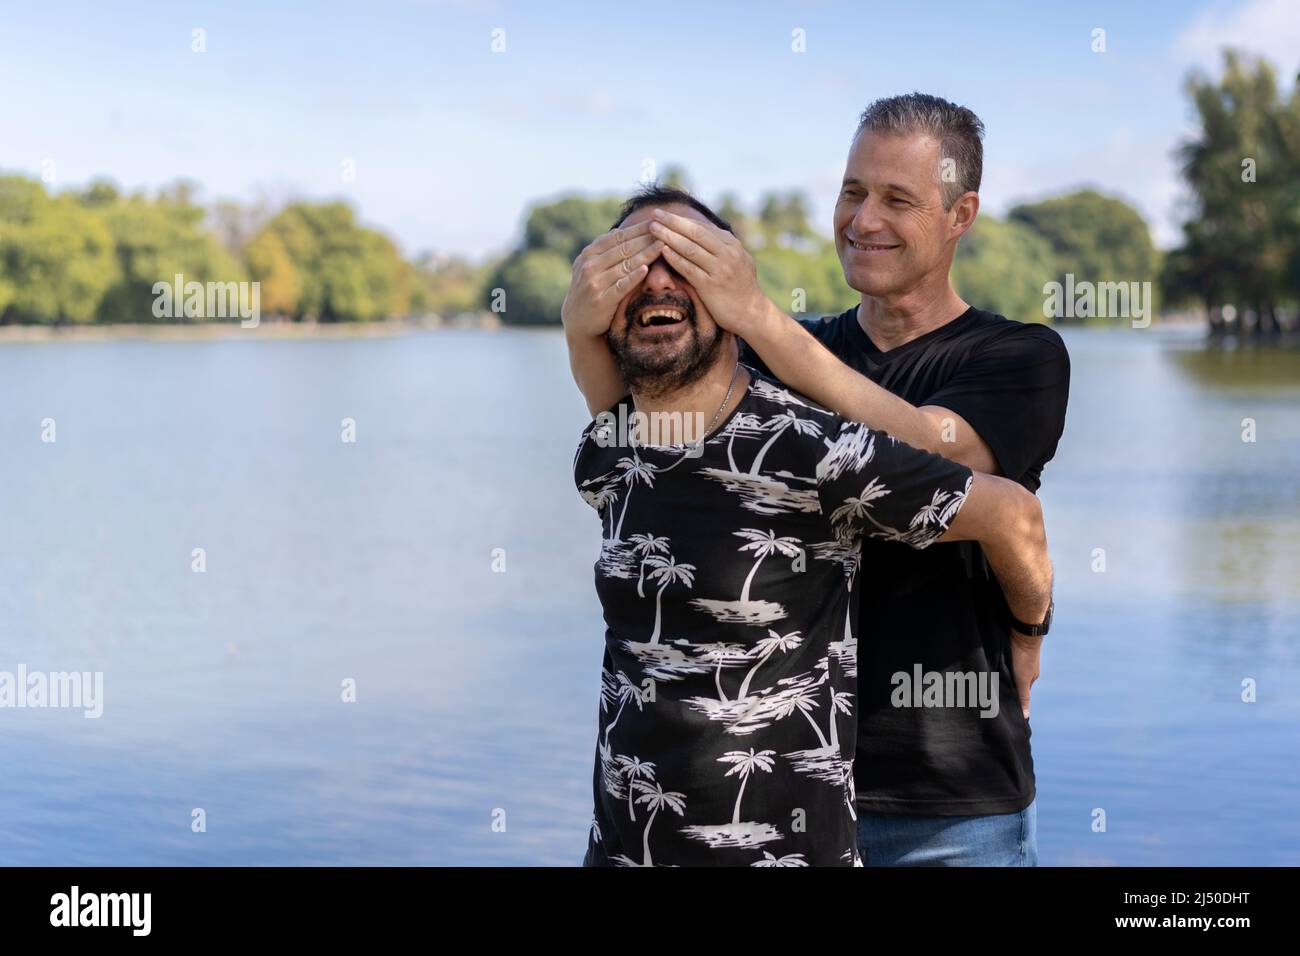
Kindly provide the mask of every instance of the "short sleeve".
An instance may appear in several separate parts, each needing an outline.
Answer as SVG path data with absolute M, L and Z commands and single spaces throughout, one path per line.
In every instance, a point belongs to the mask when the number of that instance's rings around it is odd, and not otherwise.
M 1053 457 L 1063 431 L 1068 398 L 1070 367 L 1068 352 L 1058 333 L 1045 325 L 1018 326 L 992 340 L 962 365 L 955 375 L 936 392 L 916 404 L 945 407 L 962 417 L 990 447 L 1005 478 L 1029 483 L 1036 491 L 1040 467 Z
M 903 543 L 919 550 L 927 547 L 944 534 L 966 500 L 973 472 L 963 465 L 913 447 L 866 425 L 837 418 L 838 428 L 828 437 L 829 447 L 816 470 L 819 500 L 837 538 L 847 541 L 861 536 Z

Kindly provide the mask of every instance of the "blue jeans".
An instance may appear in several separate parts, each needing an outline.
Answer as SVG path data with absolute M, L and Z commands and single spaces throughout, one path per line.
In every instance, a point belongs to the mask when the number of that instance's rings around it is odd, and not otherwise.
M 1037 865 L 1036 799 L 1022 811 L 1005 814 L 969 816 L 905 816 L 858 811 L 857 831 L 859 848 L 864 866 L 989 866 L 1016 867 Z

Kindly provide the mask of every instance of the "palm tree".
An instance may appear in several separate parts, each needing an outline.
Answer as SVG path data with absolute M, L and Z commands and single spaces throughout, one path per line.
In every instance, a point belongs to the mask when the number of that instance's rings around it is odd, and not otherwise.
M 830 719 L 830 739 L 829 746 L 839 749 L 836 714 L 841 713 L 847 715 L 851 713 L 853 695 L 847 692 L 836 692 L 831 684 Z
M 762 429 L 762 419 L 752 413 L 742 412 L 735 415 L 729 423 L 725 431 L 728 436 L 727 454 L 732 473 L 740 473 L 734 458 L 733 451 L 734 438 L 740 433 Z
M 744 645 L 726 642 L 717 642 L 696 647 L 703 647 L 698 652 L 699 660 L 715 663 L 715 683 L 721 703 L 728 701 L 721 683 L 721 674 L 724 664 L 737 658 L 743 659 L 747 654 Z
M 618 712 L 612 722 L 606 726 L 605 737 L 605 745 L 608 747 L 610 732 L 619 720 L 627 702 L 630 700 L 635 702 L 638 710 L 642 709 L 643 698 L 641 692 L 621 670 L 616 674 L 617 686 L 616 696 L 620 703 Z
M 963 494 L 946 491 L 942 489 L 935 489 L 931 503 L 922 507 L 913 517 L 910 523 L 909 528 L 924 527 L 937 522 L 945 526 L 956 512 L 964 498 Z
M 781 434 L 789 427 L 793 427 L 797 433 L 813 435 L 821 435 L 821 426 L 814 421 L 797 416 L 788 409 L 779 415 L 771 417 L 761 426 L 763 430 L 772 431 L 772 436 L 761 448 L 749 470 L 749 474 L 757 475 L 763 459 L 767 451 Z
M 630 458 L 626 457 L 622 458 L 616 463 L 616 467 L 624 472 L 619 480 L 628 485 L 627 493 L 617 526 L 614 530 L 613 540 L 620 540 L 621 530 L 628 506 L 632 490 L 636 483 L 643 482 L 649 487 L 653 487 L 654 466 L 645 464 L 635 454 Z
M 611 501 L 617 499 L 617 491 L 613 486 L 616 482 L 612 483 L 604 480 L 609 476 L 603 476 L 599 479 L 593 479 L 585 482 L 580 493 L 584 500 L 600 514 L 602 522 L 602 536 L 605 530 L 605 518 L 612 512 L 604 507 Z M 606 481 L 595 492 L 587 490 L 587 486 L 594 484 L 598 481 Z M 613 528 L 612 516 L 608 526 L 612 534 Z
M 818 705 L 815 693 L 815 687 L 800 687 L 785 701 L 779 714 L 781 718 L 787 717 L 797 711 L 803 714 L 815 731 L 822 748 L 827 748 L 829 743 L 810 714 Z
M 616 501 L 618 496 L 617 491 L 612 485 L 606 485 L 592 496 L 592 503 L 598 512 L 603 512 L 609 515 L 609 524 L 610 540 L 613 540 L 613 524 L 612 509 L 605 506 L 612 501 Z
M 719 762 L 732 763 L 732 768 L 726 772 L 725 777 L 739 772 L 741 779 L 741 785 L 733 813 L 732 824 L 740 824 L 740 806 L 748 776 L 757 769 L 772 773 L 774 764 L 772 758 L 777 753 L 773 750 L 764 750 L 758 753 L 751 747 L 748 752 L 742 751 L 731 751 L 718 758 Z
M 643 791 L 637 802 L 646 804 L 651 811 L 643 836 L 643 866 L 651 866 L 652 862 L 648 840 L 651 827 L 659 810 L 665 807 L 675 812 L 680 816 L 684 816 L 685 794 L 665 791 L 657 781 L 650 785 L 640 781 L 638 785 Z
M 797 648 L 801 642 L 800 631 L 795 631 L 785 635 L 778 635 L 775 630 L 769 629 L 769 637 L 761 639 L 756 643 L 754 650 L 760 655 L 759 659 L 748 672 L 741 685 L 738 692 L 737 700 L 745 699 L 752 678 L 761 665 L 777 650 L 784 652 Z
M 689 588 L 693 586 L 693 575 L 696 569 L 694 565 L 683 563 L 678 565 L 670 554 L 668 557 L 652 556 L 649 560 L 654 564 L 649 576 L 652 581 L 658 578 L 661 582 L 656 597 L 655 625 L 649 643 L 658 645 L 661 627 L 661 609 L 663 592 L 669 584 L 679 581 L 683 583 Z
M 808 865 L 802 853 L 788 854 L 778 858 L 769 851 L 764 850 L 764 859 L 755 862 L 751 865 L 755 867 L 807 867 Z
M 628 801 L 631 820 L 635 823 L 635 815 L 633 801 L 633 793 L 639 785 L 640 777 L 653 782 L 654 776 L 654 764 L 650 762 L 642 762 L 639 758 L 617 755 L 615 759 L 619 766 L 619 774 L 628 778 Z
M 799 539 L 792 537 L 777 537 L 772 530 L 765 532 L 755 529 L 743 529 L 732 534 L 748 539 L 750 543 L 740 546 L 739 551 L 754 551 L 757 555 L 757 560 L 744 581 L 740 598 L 741 603 L 749 601 L 749 590 L 756 571 L 765 557 L 777 552 L 792 558 L 797 557 L 801 552 Z
M 638 596 L 644 598 L 643 584 L 647 557 L 661 553 L 668 553 L 669 538 L 665 537 L 660 537 L 647 533 L 638 533 L 630 536 L 629 542 L 633 544 L 633 553 L 641 558 L 637 588 Z
M 870 514 L 871 503 L 875 500 L 889 494 L 889 489 L 885 487 L 878 477 L 873 477 L 859 496 L 848 498 L 832 512 L 830 519 L 833 526 L 843 534 L 844 530 L 841 526 L 847 522 L 850 528 L 856 528 L 862 518 L 867 518 L 879 528 L 883 528 Z

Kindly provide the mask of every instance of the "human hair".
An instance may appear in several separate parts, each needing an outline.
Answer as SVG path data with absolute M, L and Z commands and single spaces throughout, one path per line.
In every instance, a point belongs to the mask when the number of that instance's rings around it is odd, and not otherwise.
M 705 204 L 683 189 L 653 183 L 642 187 L 624 202 L 612 227 L 617 228 L 635 211 L 650 206 L 683 205 L 694 209 L 716 226 L 734 235 L 735 231 L 730 224 L 719 216 Z
M 940 177 L 940 189 L 945 209 L 950 208 L 959 196 L 967 192 L 978 192 L 982 177 L 984 124 L 973 111 L 936 96 L 914 92 L 875 100 L 862 112 L 855 137 L 868 130 L 885 134 L 927 134 L 939 141 L 941 160 L 952 160 L 956 169 L 953 177 Z

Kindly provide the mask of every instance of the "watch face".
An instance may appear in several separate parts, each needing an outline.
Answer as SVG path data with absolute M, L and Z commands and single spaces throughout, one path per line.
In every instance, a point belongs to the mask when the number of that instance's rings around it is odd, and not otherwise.
M 1049 607 L 1045 618 L 1040 629 L 1040 634 L 1043 635 L 1047 634 L 1051 626 L 1054 612 L 1054 601 L 1049 603 Z

